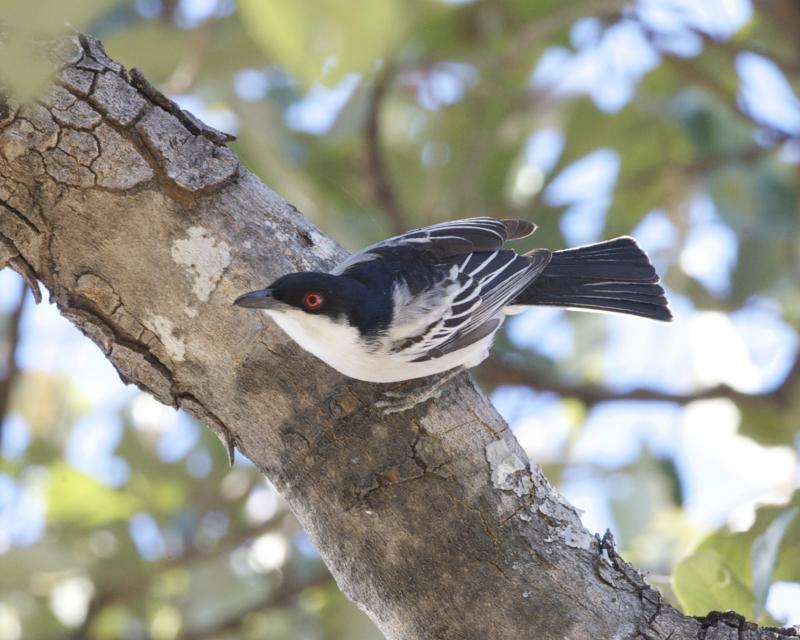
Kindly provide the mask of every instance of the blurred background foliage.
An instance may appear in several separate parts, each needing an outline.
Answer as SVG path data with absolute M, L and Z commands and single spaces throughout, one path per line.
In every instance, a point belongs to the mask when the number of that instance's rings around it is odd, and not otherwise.
M 579 509 L 590 530 L 612 529 L 625 557 L 637 564 L 672 604 L 693 615 L 732 608 L 760 623 L 800 624 L 800 503 L 798 457 L 800 288 L 800 4 L 790 0 L 372 0 L 366 4 L 335 0 L 103 0 L 12 2 L 1 7 L 5 48 L 0 56 L 0 75 L 18 91 L 32 94 L 47 81 L 27 43 L 67 24 L 101 38 L 113 58 L 141 70 L 169 96 L 214 126 L 238 135 L 232 146 L 251 170 L 351 250 L 398 231 L 450 218 L 485 215 L 533 219 L 541 229 L 519 247 L 563 247 L 631 233 L 649 251 L 663 276 L 677 318 L 670 327 L 628 318 L 536 310 L 508 322 L 493 357 L 475 372 L 531 456 Z M 218 442 L 192 420 L 123 385 L 101 353 L 46 304 L 35 307 L 14 273 L 0 272 L 0 447 L 0 639 L 379 638 L 369 621 L 339 594 L 315 551 L 271 486 L 242 458 L 229 470 Z

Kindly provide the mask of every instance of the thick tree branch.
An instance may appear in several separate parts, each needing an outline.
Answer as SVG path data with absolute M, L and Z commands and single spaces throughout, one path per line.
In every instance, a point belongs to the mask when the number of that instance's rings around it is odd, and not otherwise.
M 745 624 L 731 632 L 728 616 L 700 620 L 680 615 L 615 554 L 609 538 L 601 541 L 584 530 L 574 509 L 553 490 L 537 466 L 529 466 L 518 443 L 467 375 L 455 380 L 441 400 L 386 419 L 373 408 L 381 387 L 345 379 L 302 352 L 268 322 L 255 342 L 247 340 L 263 321 L 230 305 L 236 296 L 289 271 L 329 267 L 346 254 L 238 163 L 220 135 L 181 111 L 106 56 L 98 42 L 85 37 L 60 46 L 56 86 L 41 103 L 21 105 L 8 101 L 0 120 L 0 235 L 48 289 L 62 313 L 98 344 L 126 381 L 135 383 L 166 404 L 184 408 L 249 457 L 284 496 L 321 553 L 342 590 L 369 614 L 389 639 L 473 638 L 561 640 L 565 638 L 636 638 L 684 640 L 716 637 L 765 638 L 798 637 L 793 630 L 772 631 Z

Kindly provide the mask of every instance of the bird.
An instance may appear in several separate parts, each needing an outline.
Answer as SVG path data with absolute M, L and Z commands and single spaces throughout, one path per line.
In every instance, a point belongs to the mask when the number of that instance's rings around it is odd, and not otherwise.
M 633 237 L 626 236 L 564 250 L 535 249 L 522 254 L 505 246 L 506 242 L 526 238 L 538 227 L 528 220 L 478 217 L 439 223 L 415 229 L 366 247 L 327 272 L 294 272 L 279 277 L 267 287 L 242 294 L 233 303 L 239 307 L 261 310 L 302 348 L 347 377 L 373 383 L 394 383 L 443 374 L 439 381 L 405 400 L 402 392 L 387 392 L 396 400 L 383 403 L 384 413 L 403 411 L 440 394 L 441 387 L 461 371 L 476 366 L 487 358 L 494 338 L 507 316 L 538 306 L 554 306 L 577 310 L 626 314 L 666 322 L 673 318 L 655 267 Z

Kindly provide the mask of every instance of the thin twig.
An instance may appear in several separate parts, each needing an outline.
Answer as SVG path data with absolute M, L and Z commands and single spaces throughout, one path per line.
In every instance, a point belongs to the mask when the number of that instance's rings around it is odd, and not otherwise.
M 662 175 L 683 175 L 691 177 L 702 176 L 718 169 L 740 165 L 750 165 L 759 160 L 778 152 L 782 143 L 789 138 L 783 136 L 771 146 L 754 146 L 736 150 L 704 155 L 684 164 L 676 164 L 664 163 L 646 168 L 637 172 L 621 178 L 617 189 L 624 189 L 637 188 L 644 185 L 649 186 Z
M 800 163 L 794 167 L 795 214 L 794 219 L 795 237 L 800 237 Z M 797 242 L 792 242 L 790 245 L 793 258 L 792 271 L 796 280 L 800 275 L 800 247 Z
M 393 188 L 381 147 L 380 111 L 388 89 L 391 84 L 394 72 L 391 63 L 386 63 L 385 67 L 376 78 L 370 98 L 365 132 L 367 175 L 375 201 L 385 212 L 389 220 L 393 232 L 399 234 L 407 229 L 404 215 L 399 206 L 397 197 Z
M 739 99 L 739 90 L 737 86 L 723 82 L 720 74 L 711 72 L 703 66 L 701 55 L 691 60 L 677 55 L 658 46 L 658 40 L 659 34 L 650 27 L 637 15 L 635 11 L 631 11 L 628 17 L 637 21 L 640 27 L 655 49 L 661 53 L 665 62 L 671 66 L 682 78 L 690 83 L 701 87 L 735 112 L 752 124 L 764 130 L 771 131 L 777 139 L 785 139 L 789 137 L 787 132 L 778 130 L 763 122 L 758 121 L 744 106 Z M 695 29 L 691 32 L 701 39 L 705 48 L 716 48 L 727 54 L 730 64 L 734 66 L 736 57 L 740 52 L 730 42 L 726 43 L 716 40 L 703 31 Z
M 624 7 L 628 4 L 629 0 L 586 0 L 575 4 L 568 4 L 562 8 L 522 28 L 514 40 L 514 50 L 519 53 L 527 53 L 532 46 L 552 35 L 568 27 L 581 18 L 593 16 L 600 17 L 614 16 L 621 13 Z
M 205 20 L 194 29 L 192 44 L 181 59 L 164 86 L 164 92 L 171 95 L 187 93 L 193 85 L 207 57 L 211 31 L 216 20 L 212 17 Z
M 80 640 L 84 638 L 100 612 L 110 605 L 128 602 L 145 593 L 156 579 L 168 570 L 190 565 L 196 562 L 208 562 L 232 551 L 248 541 L 261 535 L 279 528 L 288 512 L 282 511 L 257 529 L 249 529 L 223 539 L 221 545 L 210 553 L 204 553 L 195 546 L 191 546 L 182 555 L 169 558 L 159 563 L 153 572 L 141 572 L 116 585 L 103 587 L 97 590 L 90 602 L 88 610 L 82 624 L 67 636 L 65 640 Z
M 277 590 L 269 594 L 267 598 L 240 609 L 212 627 L 194 631 L 189 631 L 181 636 L 182 640 L 205 640 L 218 637 L 224 633 L 238 629 L 242 626 L 249 615 L 255 613 L 265 613 L 276 608 L 285 606 L 306 589 L 327 584 L 333 583 L 333 578 L 325 569 L 322 573 L 318 573 L 303 581 L 284 584 Z
M 795 2 L 786 2 L 782 0 L 754 0 L 759 16 L 767 17 L 774 26 L 780 30 L 789 38 L 789 42 L 793 44 L 795 57 L 796 59 L 800 59 L 800 42 L 797 38 L 797 35 L 800 30 L 800 6 Z M 773 56 L 769 56 L 777 63 L 782 66 Z

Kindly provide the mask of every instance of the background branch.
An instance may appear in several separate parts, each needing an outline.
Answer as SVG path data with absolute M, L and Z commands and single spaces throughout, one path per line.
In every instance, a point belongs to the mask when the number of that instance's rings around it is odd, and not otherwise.
M 396 193 L 393 188 L 381 145 L 381 128 L 380 124 L 381 110 L 386 94 L 392 83 L 394 75 L 394 68 L 391 62 L 385 62 L 383 68 L 376 76 L 370 96 L 365 132 L 366 154 L 366 172 L 374 200 L 387 216 L 393 234 L 400 234 L 408 229 L 404 214 L 401 210 Z
M 190 630 L 180 636 L 182 640 L 208 640 L 219 637 L 220 634 L 240 629 L 246 621 L 248 616 L 257 613 L 265 613 L 286 606 L 307 589 L 334 584 L 330 573 L 322 572 L 300 579 L 283 583 L 265 599 L 239 609 L 209 628 Z
M 20 337 L 21 320 L 27 296 L 28 285 L 22 280 L 20 287 L 18 300 L 8 317 L 7 321 L 2 367 L 3 376 L 0 380 L 0 445 L 2 445 L 4 420 L 8 413 L 10 396 L 19 372 L 16 360 L 16 352 Z
M 772 391 L 752 394 L 738 391 L 727 385 L 721 385 L 684 393 L 673 393 L 644 388 L 637 388 L 626 391 L 617 391 L 600 385 L 588 384 L 575 384 L 558 379 L 547 373 L 507 362 L 495 355 L 483 363 L 476 371 L 478 378 L 487 384 L 496 385 L 504 384 L 529 386 L 540 392 L 552 392 L 564 397 L 579 399 L 588 408 L 604 402 L 623 401 L 643 401 L 666 402 L 685 404 L 700 400 L 719 398 L 725 398 L 742 405 L 767 405 L 784 406 L 794 398 L 800 378 L 800 357 L 796 360 L 782 383 Z
M 184 553 L 161 562 L 156 568 L 157 572 L 145 571 L 133 576 L 126 576 L 124 581 L 115 584 L 97 585 L 97 589 L 89 603 L 87 613 L 81 625 L 65 637 L 69 640 L 80 640 L 86 638 L 101 612 L 109 606 L 132 601 L 146 593 L 157 580 L 176 568 L 189 566 L 196 563 L 207 562 L 228 554 L 257 537 L 277 529 L 282 525 L 286 515 L 284 511 L 260 527 L 241 531 L 222 540 L 220 545 L 211 552 L 204 552 L 195 546 L 190 546 Z

